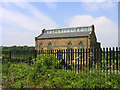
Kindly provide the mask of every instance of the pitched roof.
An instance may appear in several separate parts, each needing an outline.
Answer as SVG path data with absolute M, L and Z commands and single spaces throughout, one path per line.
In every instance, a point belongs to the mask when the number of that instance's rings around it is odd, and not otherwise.
M 84 37 L 89 35 L 90 31 L 86 31 L 84 32 L 75 32 L 61 33 L 53 33 L 47 34 L 49 33 L 44 33 L 41 35 L 36 38 L 38 39 L 46 39 L 59 38 L 65 38 L 78 37 Z
M 89 36 L 89 35 L 92 30 L 92 26 L 88 26 L 84 27 L 78 27 L 66 28 L 54 29 L 44 30 L 46 29 L 42 30 L 42 34 L 41 34 L 37 37 L 35 38 L 38 39 L 46 39 L 59 38 L 67 38 L 80 37 L 85 37 Z

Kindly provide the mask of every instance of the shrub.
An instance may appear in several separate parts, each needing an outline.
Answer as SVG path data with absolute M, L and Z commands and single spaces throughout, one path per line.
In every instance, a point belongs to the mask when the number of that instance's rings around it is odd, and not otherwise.
M 52 55 L 45 54 L 47 55 L 42 54 L 38 56 L 36 60 L 37 60 L 34 64 L 30 66 L 24 63 L 15 64 L 13 63 L 11 64 L 10 62 L 3 64 L 3 85 L 7 87 L 14 88 L 24 88 L 34 86 L 34 87 L 37 86 L 45 88 L 47 87 L 48 88 L 111 88 L 120 88 L 120 74 L 115 74 L 105 75 L 105 73 L 102 73 L 95 69 L 92 69 L 92 72 L 87 71 L 87 73 L 82 71 L 81 70 L 78 74 L 73 72 L 74 71 L 67 71 L 61 68 L 62 69 L 58 69 L 58 62 L 59 60 L 57 59 Z
M 34 67 L 38 68 L 42 70 L 53 69 L 58 69 L 58 61 L 60 61 L 51 54 L 50 55 L 46 54 L 40 54 L 42 55 L 38 55 L 36 60 L 37 60 L 34 65 Z
M 105 76 L 105 73 L 101 73 L 96 70 L 93 70 L 95 71 L 90 73 L 90 72 L 85 73 L 81 71 L 79 71 L 81 72 L 77 74 L 71 71 L 67 72 L 64 70 L 59 70 L 55 72 L 50 72 L 49 70 L 49 74 L 47 71 L 46 74 L 42 78 L 44 81 L 40 83 L 40 87 L 41 86 L 49 88 L 120 88 L 120 78 L 119 80 L 120 75 L 118 74 L 116 74 Z M 115 78 L 116 77 L 118 78 Z

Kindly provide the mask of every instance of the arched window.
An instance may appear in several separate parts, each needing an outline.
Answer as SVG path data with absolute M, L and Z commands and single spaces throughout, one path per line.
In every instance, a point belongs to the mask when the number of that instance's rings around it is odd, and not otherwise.
M 39 48 L 39 50 L 43 50 L 43 45 L 44 44 L 40 43 Z
M 73 46 L 71 42 L 69 42 L 67 48 L 68 48 L 67 51 L 68 51 L 67 56 L 68 63 L 69 65 L 71 61 L 72 61 L 74 57 L 73 48 L 72 50 Z
M 68 44 L 68 49 L 72 49 L 72 43 L 70 41 Z
M 48 50 L 52 50 L 52 43 L 49 43 L 48 46 Z
M 81 41 L 78 45 L 78 49 L 83 49 L 84 47 L 83 43 Z

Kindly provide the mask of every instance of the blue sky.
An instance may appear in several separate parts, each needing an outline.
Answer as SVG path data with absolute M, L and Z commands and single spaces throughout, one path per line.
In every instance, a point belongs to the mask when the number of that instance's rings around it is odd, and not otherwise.
M 0 19 L 2 21 L 0 27 L 2 26 L 2 45 L 8 46 L 17 45 L 23 45 L 34 46 L 35 42 L 34 38 L 40 34 L 42 29 L 45 28 L 45 29 L 58 28 L 68 27 L 83 26 L 88 26 L 94 24 L 95 26 L 95 31 L 97 38 L 98 42 L 101 42 L 103 48 L 104 47 L 109 47 L 118 46 L 118 3 L 116 2 L 2 2 L 2 7 L 0 7 L 0 11 L 2 11 L 2 15 Z
M 118 22 L 118 45 L 120 48 L 120 22 Z M 120 16 L 120 2 L 118 4 L 118 9 L 119 7 L 118 11 L 118 15 Z M 118 16 L 118 21 L 120 21 L 120 17 L 119 18 Z

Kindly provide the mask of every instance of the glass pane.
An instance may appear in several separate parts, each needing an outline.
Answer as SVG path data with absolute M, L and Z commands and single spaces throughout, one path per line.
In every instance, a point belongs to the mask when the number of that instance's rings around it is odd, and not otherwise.
M 39 46 L 39 49 L 42 50 L 43 49 L 43 45 L 42 42 Z
M 78 45 L 79 50 L 80 49 L 84 48 L 83 43 L 81 41 Z
M 50 42 L 48 45 L 48 50 L 52 50 L 52 44 Z
M 68 43 L 68 49 L 72 49 L 72 43 L 70 43 L 72 42 Z

